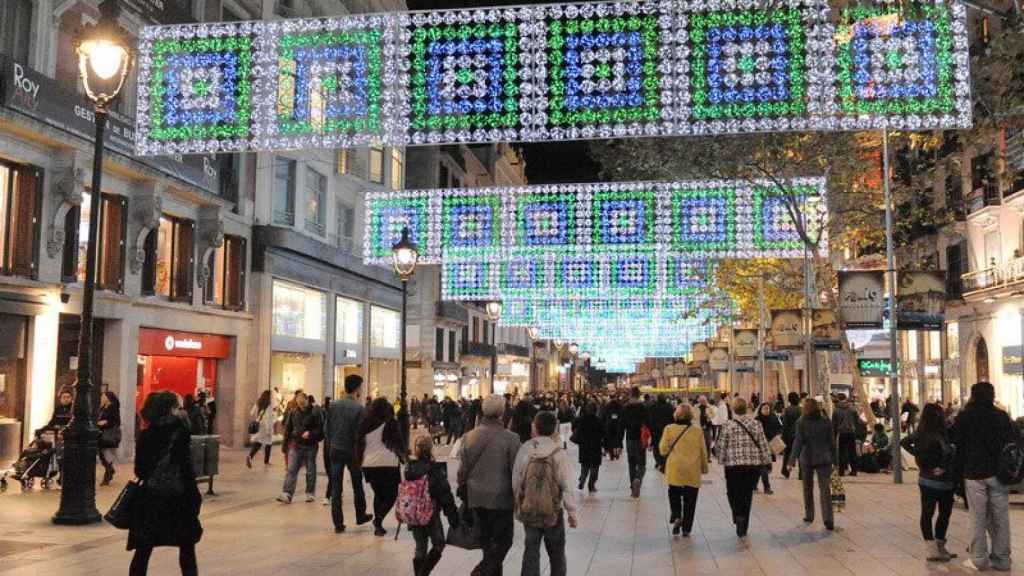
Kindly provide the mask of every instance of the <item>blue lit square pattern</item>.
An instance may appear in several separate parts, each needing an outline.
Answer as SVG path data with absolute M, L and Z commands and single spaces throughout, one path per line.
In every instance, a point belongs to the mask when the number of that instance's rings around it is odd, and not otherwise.
M 534 246 L 567 245 L 573 240 L 574 222 L 574 212 L 570 204 L 571 200 L 531 200 L 521 204 L 519 228 L 526 246 Z
M 167 126 L 211 125 L 236 122 L 236 88 L 238 81 L 238 56 L 235 52 L 223 51 L 172 55 L 168 57 L 165 82 L 166 90 L 164 113 L 164 121 Z
M 577 289 L 596 288 L 599 283 L 600 272 L 599 262 L 588 258 L 566 258 L 559 263 L 557 279 L 561 287 L 569 289 Z
M 780 22 L 756 26 L 741 25 L 712 28 L 707 31 L 708 60 L 707 65 L 708 99 L 711 105 L 760 102 L 764 103 L 787 101 L 790 96 L 789 62 L 786 29 Z
M 542 283 L 543 275 L 543 269 L 541 263 L 535 259 L 515 259 L 503 264 L 504 272 L 504 288 L 515 290 L 529 290 L 539 288 Z
M 600 227 L 599 225 L 600 238 L 603 243 L 620 244 L 639 244 L 647 241 L 647 207 L 644 200 L 640 199 L 632 200 L 613 200 L 601 202 Z
M 367 115 L 368 91 L 368 78 L 367 51 L 364 46 L 328 45 L 312 48 L 303 48 L 294 50 L 296 83 L 295 92 L 295 120 L 308 122 L 311 118 L 311 94 L 321 99 L 324 119 L 331 120 L 362 118 Z
M 644 289 L 650 286 L 653 275 L 653 263 L 650 258 L 643 256 L 636 257 L 625 257 L 616 259 L 612 264 L 612 286 L 616 288 L 633 289 Z
M 565 108 L 569 110 L 638 107 L 644 105 L 643 84 L 643 37 L 639 31 L 612 33 L 572 34 L 565 36 L 564 71 L 566 81 Z
M 448 243 L 450 247 L 484 247 L 491 246 L 495 239 L 495 231 L 494 222 L 495 216 L 493 206 L 486 204 L 480 203 L 452 207 L 450 213 L 450 222 L 452 233 Z
M 865 24 L 854 27 L 852 43 L 853 83 L 857 100 L 877 100 L 937 97 L 939 92 L 936 56 L 936 31 L 934 23 L 928 20 L 906 22 L 888 27 Z

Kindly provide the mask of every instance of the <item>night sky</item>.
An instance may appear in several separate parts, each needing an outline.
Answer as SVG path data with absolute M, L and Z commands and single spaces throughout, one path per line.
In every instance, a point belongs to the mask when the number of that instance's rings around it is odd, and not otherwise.
M 588 153 L 589 141 L 574 141 L 573 142 L 521 144 L 525 156 L 528 182 L 532 184 L 591 182 L 600 180 L 600 165 L 593 161 Z M 485 0 L 481 1 L 461 0 L 408 0 L 407 4 L 410 10 L 427 10 L 465 8 L 478 8 L 490 6 L 501 6 L 550 3 L 525 0 Z

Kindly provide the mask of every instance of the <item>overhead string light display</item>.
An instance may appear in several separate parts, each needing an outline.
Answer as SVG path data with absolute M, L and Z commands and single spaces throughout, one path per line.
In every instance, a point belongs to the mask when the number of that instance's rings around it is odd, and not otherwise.
M 969 128 L 971 124 L 968 46 L 964 5 L 958 1 L 884 3 L 851 8 L 834 27 L 826 0 L 789 0 L 782 5 L 764 0 L 701 2 L 657 0 L 390 13 L 262 22 L 214 23 L 144 27 L 140 33 L 136 149 L 139 155 L 330 148 L 370 144 L 404 145 L 779 132 L 881 129 L 921 130 Z

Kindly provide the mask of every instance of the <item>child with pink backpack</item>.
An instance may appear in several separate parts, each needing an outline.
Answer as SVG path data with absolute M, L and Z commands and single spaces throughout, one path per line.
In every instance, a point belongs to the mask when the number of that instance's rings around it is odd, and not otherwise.
M 452 527 L 457 527 L 460 521 L 455 502 L 447 477 L 446 464 L 434 460 L 432 452 L 433 443 L 430 436 L 421 436 L 416 439 L 414 450 L 414 460 L 405 467 L 405 481 L 401 483 L 396 509 L 396 515 L 400 521 L 408 525 L 416 544 L 413 562 L 415 576 L 428 576 L 439 561 L 445 546 L 445 532 L 439 515 L 443 511 Z M 428 540 L 431 547 L 428 553 Z

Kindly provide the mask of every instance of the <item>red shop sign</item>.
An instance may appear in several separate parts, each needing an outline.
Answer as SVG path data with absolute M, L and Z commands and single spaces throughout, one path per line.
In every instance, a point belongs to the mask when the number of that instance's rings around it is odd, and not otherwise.
M 212 358 L 229 358 L 231 338 L 225 336 L 174 331 L 146 328 L 139 328 L 139 355 L 148 355 L 177 356 Z

